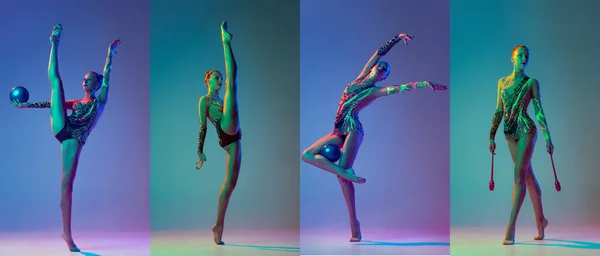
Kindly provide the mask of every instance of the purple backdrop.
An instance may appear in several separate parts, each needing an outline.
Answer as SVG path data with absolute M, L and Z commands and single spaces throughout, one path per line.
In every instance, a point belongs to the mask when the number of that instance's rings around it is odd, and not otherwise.
M 30 94 L 30 101 L 50 100 L 50 87 L 47 76 L 47 68 L 50 46 L 48 39 L 54 25 L 59 22 L 64 26 L 59 53 L 59 65 L 67 99 L 79 99 L 84 96 L 80 83 L 87 71 L 102 72 L 109 44 L 116 38 L 123 40 L 113 61 L 109 99 L 103 115 L 82 150 L 77 176 L 74 184 L 73 207 L 73 234 L 88 230 L 105 230 L 149 232 L 149 2 L 144 0 L 122 1 L 113 0 L 97 2 L 71 0 L 67 1 L 6 1 L 0 9 L 0 22 L 3 26 L 3 39 L 0 45 L 2 52 L 0 66 L 0 93 L 6 97 L 0 100 L 1 134 L 0 161 L 0 231 L 39 231 L 48 230 L 60 232 L 62 225 L 59 205 L 62 168 L 60 145 L 52 134 L 49 123 L 50 115 L 48 109 L 16 109 L 10 104 L 8 95 L 11 88 L 17 85 L 26 87 Z
M 377 48 L 398 33 L 406 33 L 416 37 L 408 46 L 399 43 L 383 59 L 391 64 L 391 74 L 379 86 L 395 85 L 411 81 L 430 80 L 449 85 L 449 1 L 354 1 L 350 4 L 345 1 L 329 1 L 303 0 L 301 4 L 301 126 L 300 145 L 303 150 L 332 130 L 337 104 L 345 86 L 354 79 Z M 354 167 L 358 175 L 367 178 L 367 184 L 356 186 L 357 213 L 363 230 L 381 228 L 427 230 L 449 235 L 449 93 L 424 89 L 379 99 L 361 113 L 360 117 L 365 130 L 365 136 Z M 301 163 L 301 227 L 303 231 L 314 228 L 348 227 L 348 214 L 340 186 L 335 176 L 305 163 Z

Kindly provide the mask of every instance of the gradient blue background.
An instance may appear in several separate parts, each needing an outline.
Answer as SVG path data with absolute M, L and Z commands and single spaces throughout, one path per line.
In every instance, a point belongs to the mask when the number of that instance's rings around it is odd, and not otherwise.
M 391 74 L 379 86 L 396 85 L 413 81 L 432 80 L 449 86 L 449 3 L 445 1 L 354 1 L 350 4 L 345 1 L 332 1 L 302 0 L 301 5 L 301 110 L 300 149 L 304 150 L 321 137 L 332 131 L 338 102 L 345 86 L 355 78 L 378 47 L 399 33 L 406 33 L 416 38 L 407 45 L 399 43 L 383 59 L 391 64 Z M 449 234 L 449 96 L 448 92 L 433 92 L 427 88 L 403 94 L 382 98 L 361 112 L 360 118 L 365 130 L 365 136 L 354 166 L 358 175 L 366 178 L 368 183 L 355 186 L 357 211 L 363 231 L 379 229 L 433 231 L 443 234 Z M 301 226 L 303 231 L 312 229 L 349 228 L 347 208 L 337 179 L 334 175 L 302 162 L 301 167 Z
M 597 70 L 600 65 L 600 50 L 597 45 L 600 35 L 595 29 L 600 20 L 597 12 L 600 8 L 600 3 L 589 1 L 578 1 L 577 5 L 569 1 L 501 1 L 492 3 L 477 1 L 453 0 L 451 10 L 451 64 L 452 68 L 451 115 L 451 227 L 480 226 L 505 226 L 509 220 L 513 185 L 513 163 L 501 127 L 496 137 L 495 178 L 495 192 L 489 192 L 488 185 L 490 176 L 491 156 L 488 150 L 488 137 L 497 95 L 497 80 L 512 73 L 511 52 L 515 45 L 524 44 L 530 48 L 530 59 L 526 74 L 539 80 L 543 104 L 555 148 L 554 160 L 563 191 L 559 193 L 555 191 L 551 161 L 540 128 L 532 161 L 532 165 L 541 187 L 545 213 L 550 222 L 550 227 L 570 227 L 600 225 L 600 201 L 596 198 L 600 191 L 597 175 L 599 160 L 598 147 L 600 140 L 596 130 L 600 123 L 597 112 L 600 106 L 596 92 L 600 74 Z M 531 203 L 527 194 L 517 225 L 535 227 Z M 532 103 L 528 112 L 534 117 Z
M 196 171 L 199 124 L 197 100 L 208 92 L 204 82 L 204 73 L 212 69 L 224 70 L 224 61 L 220 30 L 221 21 L 227 20 L 233 37 L 232 45 L 238 66 L 238 104 L 242 133 L 242 165 L 237 186 L 231 198 L 225 225 L 228 229 L 241 229 L 288 230 L 299 232 L 299 167 L 298 163 L 299 99 L 299 9 L 297 1 L 234 1 L 187 1 L 175 3 L 171 1 L 151 1 L 152 76 L 151 93 L 151 230 L 210 230 L 216 219 L 218 194 L 225 175 L 225 152 L 218 144 L 218 139 L 214 126 L 209 123 L 204 151 L 208 158 L 201 170 Z M 224 85 L 219 95 L 224 96 Z
M 93 3 L 87 1 L 4 1 L 0 13 L 3 37 L 0 47 L 2 51 L 0 66 L 0 92 L 5 96 L 0 102 L 0 115 L 2 119 L 0 147 L 0 231 L 35 231 L 52 230 L 58 232 L 62 229 L 61 212 L 59 207 L 62 164 L 60 145 L 51 133 L 49 109 L 16 109 L 9 102 L 9 91 L 14 86 L 25 86 L 30 92 L 30 102 L 50 100 L 50 88 L 47 75 L 47 67 L 50 50 L 49 37 L 55 24 L 62 23 L 63 29 L 59 52 L 59 66 L 67 99 L 81 99 L 84 95 L 81 86 L 84 75 L 89 71 L 102 72 L 109 44 L 116 38 L 123 40 L 113 61 L 109 101 L 102 116 L 83 149 L 74 186 L 73 205 L 73 232 L 77 233 L 84 230 L 129 231 L 149 231 L 149 4 L 147 0 L 121 1 L 112 0 Z

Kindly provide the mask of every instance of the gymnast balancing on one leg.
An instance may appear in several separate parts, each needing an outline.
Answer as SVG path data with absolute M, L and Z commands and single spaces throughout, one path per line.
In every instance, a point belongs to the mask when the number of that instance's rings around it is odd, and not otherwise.
M 236 185 L 240 170 L 242 158 L 241 145 L 241 139 L 242 135 L 239 123 L 237 96 L 237 66 L 231 45 L 232 35 L 227 29 L 227 23 L 225 20 L 221 25 L 221 32 L 224 51 L 226 78 L 225 76 L 225 88 L 224 99 L 220 98 L 219 93 L 222 83 L 222 77 L 220 72 L 216 70 L 211 70 L 205 74 L 205 83 L 208 88 L 208 93 L 200 98 L 198 107 L 200 120 L 200 126 L 198 152 L 199 158 L 196 169 L 200 169 L 206 160 L 206 157 L 203 151 L 207 128 L 207 119 L 211 121 L 216 128 L 220 146 L 226 151 L 226 175 L 218 199 L 218 204 L 217 219 L 212 228 L 215 243 L 219 245 L 223 245 L 222 237 L 225 217 L 231 195 Z
M 112 58 L 116 54 L 115 49 L 120 44 L 120 40 L 115 40 L 110 44 L 103 75 L 92 72 L 88 72 L 84 77 L 82 86 L 84 93 L 84 98 L 77 100 L 65 100 L 64 90 L 58 67 L 58 49 L 62 28 L 62 24 L 57 24 L 53 29 L 50 39 L 51 49 L 48 70 L 48 75 L 51 88 L 51 97 L 49 102 L 22 103 L 17 101 L 12 102 L 16 108 L 50 108 L 50 117 L 52 132 L 61 145 L 63 167 L 60 206 L 62 210 L 63 230 L 62 236 L 71 251 L 76 252 L 80 251 L 73 241 L 71 227 L 71 217 L 73 184 L 78 166 L 81 151 L 88 137 L 99 119 L 107 102 L 107 97 L 109 89 L 109 80 L 112 67 Z M 67 110 L 72 110 L 71 115 L 67 115 Z
M 352 167 L 363 139 L 363 128 L 358 116 L 360 111 L 368 106 L 376 99 L 401 92 L 405 92 L 420 88 L 429 88 L 433 90 L 447 90 L 446 86 L 441 85 L 427 81 L 417 82 L 412 82 L 400 85 L 379 87 L 375 84 L 386 79 L 390 71 L 390 65 L 386 62 L 380 60 L 394 45 L 401 41 L 406 44 L 413 38 L 405 34 L 399 34 L 376 50 L 357 78 L 345 87 L 339 103 L 333 131 L 321 138 L 303 152 L 302 159 L 308 163 L 336 175 L 341 186 L 349 212 L 352 237 L 349 242 L 357 242 L 362 239 L 359 222 L 357 217 L 355 203 L 355 191 L 353 183 L 365 183 L 366 179 L 356 176 Z M 342 149 L 342 155 L 337 165 L 319 153 L 328 144 L 333 144 Z

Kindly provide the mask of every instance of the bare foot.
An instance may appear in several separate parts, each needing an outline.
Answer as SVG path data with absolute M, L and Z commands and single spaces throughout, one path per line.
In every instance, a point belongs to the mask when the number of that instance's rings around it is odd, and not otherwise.
M 544 218 L 541 224 L 542 225 L 537 225 L 538 232 L 538 236 L 534 237 L 534 240 L 543 240 L 545 236 L 545 229 L 548 225 L 548 220 Z
M 505 238 L 503 242 L 501 243 L 504 245 L 514 245 L 515 241 L 515 229 L 513 228 L 507 228 Z
M 357 220 L 355 220 L 355 225 L 353 226 L 351 226 L 352 238 L 351 236 L 350 242 L 360 242 L 362 239 L 362 237 L 360 229 L 360 222 Z
M 58 35 L 59 37 L 62 31 L 62 26 L 61 24 L 57 24 L 53 27 L 52 36 L 58 37 Z
M 73 240 L 71 235 L 63 233 L 62 236 L 64 240 L 67 244 L 71 252 L 80 252 L 80 250 L 75 244 Z
M 514 245 L 515 241 L 514 243 L 514 239 L 512 240 L 504 240 L 502 243 L 502 245 Z
M 223 21 L 221 25 L 222 40 L 225 42 L 229 42 L 231 41 L 233 36 L 228 30 L 227 21 Z
M 215 244 L 220 245 L 224 245 L 224 242 L 221 240 L 223 231 L 223 226 L 217 226 L 216 224 L 214 225 L 213 225 L 212 229 L 214 237 L 213 239 L 215 243 Z
M 60 35 L 62 30 L 62 25 L 60 24 L 56 24 L 53 28 L 52 34 L 51 35 L 49 39 L 52 44 L 54 44 L 58 43 L 60 39 Z
M 341 176 L 340 174 L 340 178 L 341 177 L 344 179 L 355 183 L 362 184 L 366 183 L 366 179 L 361 177 L 356 176 L 354 170 L 350 168 L 351 169 L 347 169 L 345 175 Z

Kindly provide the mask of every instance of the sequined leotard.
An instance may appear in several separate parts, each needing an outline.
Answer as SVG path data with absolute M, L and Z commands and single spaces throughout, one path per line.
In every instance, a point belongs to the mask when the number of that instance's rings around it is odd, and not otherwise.
M 59 142 L 69 139 L 74 139 L 78 141 L 84 145 L 91 131 L 94 127 L 97 120 L 98 115 L 99 111 L 99 103 L 97 99 L 98 98 L 94 98 L 88 102 L 76 102 L 73 107 L 73 111 L 71 115 L 67 117 L 67 120 L 62 130 L 55 136 Z
M 72 114 L 66 118 L 66 121 L 64 126 L 59 133 L 55 135 L 56 139 L 61 143 L 68 139 L 74 139 L 85 145 L 88 137 L 95 125 L 98 118 L 101 106 L 96 97 L 87 102 L 76 101 L 74 104 Z M 39 102 L 32 102 L 22 103 L 28 108 L 50 108 L 52 104 L 48 101 L 41 101 Z
M 359 111 L 366 106 L 372 101 L 368 97 L 371 91 L 374 86 L 362 86 L 352 91 L 349 90 L 354 83 L 350 83 L 345 89 L 339 102 L 334 127 L 334 134 L 341 136 L 345 136 L 353 130 L 357 130 L 362 133 L 364 133 L 363 128 L 358 116 Z
M 502 120 L 502 116 L 504 116 L 504 133 L 507 140 L 517 141 L 525 135 L 536 130 L 535 122 L 528 116 L 527 109 L 530 102 L 533 101 L 537 119 L 543 131 L 544 137 L 549 141 L 550 135 L 547 123 L 541 104 L 539 92 L 535 96 L 531 84 L 533 79 L 525 76 L 522 81 L 510 92 L 506 85 L 506 79 L 501 82 L 505 85 L 500 89 L 500 94 L 503 105 L 501 111 L 495 113 L 492 122 L 492 126 L 490 134 L 490 139 L 494 138 L 499 125 Z
M 221 121 L 223 117 L 223 101 L 212 98 L 211 97 L 210 102 L 208 118 L 211 122 L 215 126 L 219 140 L 219 144 L 222 148 L 241 139 L 242 135 L 241 129 L 239 129 L 235 135 L 230 135 L 223 131 L 221 127 Z M 199 135 L 199 140 L 198 153 L 203 153 L 204 142 L 206 134 L 206 126 L 201 129 Z
M 366 106 L 373 100 L 368 98 L 368 97 L 374 85 L 366 86 L 362 86 L 350 92 L 351 85 L 356 85 L 356 81 L 361 80 L 366 75 L 347 85 L 339 102 L 334 127 L 334 134 L 343 137 L 349 134 L 353 130 L 357 130 L 364 134 L 363 128 L 358 116 L 359 111 Z M 400 37 L 397 35 L 378 48 L 377 53 L 380 56 L 385 56 L 394 45 L 401 41 Z

